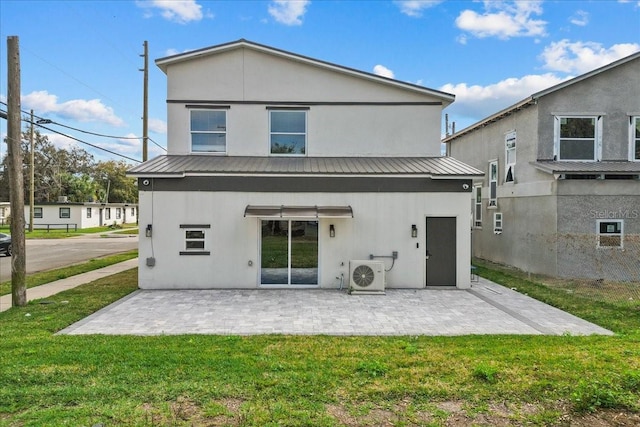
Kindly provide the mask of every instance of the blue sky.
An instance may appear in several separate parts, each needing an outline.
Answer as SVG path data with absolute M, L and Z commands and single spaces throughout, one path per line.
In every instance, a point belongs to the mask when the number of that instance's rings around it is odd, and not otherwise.
M 142 52 L 145 39 L 149 45 L 149 97 L 150 137 L 160 146 L 166 147 L 166 78 L 153 61 L 165 56 L 237 40 L 241 38 L 310 57 L 456 94 L 456 102 L 444 111 L 459 130 L 538 91 L 640 50 L 640 0 L 564 1 L 327 1 L 204 1 L 200 0 L 62 1 L 0 0 L 0 102 L 7 102 L 7 36 L 18 36 L 20 44 L 22 109 L 56 122 L 48 127 L 134 159 L 141 159 L 142 114 Z M 79 144 L 60 135 L 42 130 L 59 147 Z M 80 144 L 99 160 L 122 159 L 118 156 Z M 68 127 L 96 133 L 130 138 L 105 138 L 73 130 Z M 151 142 L 149 158 L 165 152 Z M 6 136 L 6 121 L 0 119 L 0 136 Z

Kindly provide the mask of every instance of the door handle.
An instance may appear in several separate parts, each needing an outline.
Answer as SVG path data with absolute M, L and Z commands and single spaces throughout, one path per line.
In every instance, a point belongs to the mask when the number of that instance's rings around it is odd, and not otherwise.
M 429 251 L 427 249 L 426 253 L 426 257 L 427 261 L 429 259 L 431 255 Z

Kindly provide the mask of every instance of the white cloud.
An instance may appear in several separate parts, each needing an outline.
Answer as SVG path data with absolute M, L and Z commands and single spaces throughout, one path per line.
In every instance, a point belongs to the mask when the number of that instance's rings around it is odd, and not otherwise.
M 178 23 L 183 24 L 193 21 L 198 21 L 202 20 L 204 16 L 201 5 L 197 4 L 196 0 L 139 0 L 135 3 L 141 8 L 145 9 L 145 17 L 152 17 L 152 9 L 159 9 L 162 17 L 167 20 Z
M 569 20 L 572 24 L 579 26 L 586 26 L 589 22 L 589 13 L 585 11 L 581 10 L 577 10 L 575 14 L 570 17 Z
M 554 71 L 569 73 L 582 74 L 615 61 L 619 59 L 632 54 L 640 50 L 640 44 L 633 43 L 619 44 L 614 45 L 609 48 L 603 47 L 600 43 L 590 42 L 573 42 L 565 39 L 558 42 L 554 42 L 545 48 L 540 57 L 544 62 L 544 68 Z
M 105 105 L 99 99 L 87 100 L 77 99 L 59 103 L 56 95 L 50 94 L 46 91 L 35 91 L 22 97 L 22 102 L 27 109 L 33 109 L 37 111 L 39 115 L 51 113 L 63 118 L 75 120 L 82 122 L 98 122 L 107 124 L 118 127 L 124 126 L 125 122 L 115 114 L 112 108 Z
M 386 67 L 378 64 L 379 65 L 375 65 L 373 69 L 373 73 L 380 76 L 390 78 L 394 78 L 394 72 Z
M 455 22 L 458 28 L 480 38 L 489 37 L 496 37 L 502 39 L 508 39 L 512 37 L 531 37 L 544 36 L 546 32 L 545 27 L 547 23 L 543 20 L 533 19 L 531 15 L 542 15 L 541 1 L 499 1 L 485 0 L 484 5 L 485 11 L 482 15 L 468 9 L 461 12 Z
M 302 24 L 302 18 L 306 12 L 306 8 L 310 4 L 310 0 L 273 0 L 271 4 L 268 7 L 269 14 L 278 22 L 287 25 L 293 26 Z
M 447 84 L 439 88 L 439 90 L 456 95 L 456 100 L 447 110 L 450 116 L 462 116 L 472 119 L 470 124 L 497 112 L 539 91 L 560 83 L 570 77 L 561 78 L 552 73 L 540 75 L 528 75 L 521 78 L 509 78 L 486 86 L 476 85 L 468 85 L 467 83 Z
M 167 132 L 167 125 L 166 121 L 160 119 L 152 118 L 148 121 L 149 130 L 152 132 L 160 134 L 166 134 Z
M 411 17 L 421 17 L 424 10 L 432 7 L 442 2 L 444 0 L 404 0 L 400 1 L 393 1 L 400 9 L 401 13 Z
M 55 133 L 48 133 L 45 131 L 41 134 L 47 138 L 56 148 L 61 149 L 69 149 L 75 147 L 86 149 L 89 147 L 82 145 L 76 141 L 63 135 Z

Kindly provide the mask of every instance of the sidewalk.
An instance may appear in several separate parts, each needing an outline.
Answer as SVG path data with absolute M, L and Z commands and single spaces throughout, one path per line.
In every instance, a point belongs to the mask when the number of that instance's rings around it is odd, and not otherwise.
M 45 298 L 63 291 L 74 288 L 83 284 L 91 282 L 101 278 L 134 268 L 138 267 L 138 258 L 129 260 L 99 269 L 73 276 L 43 285 L 27 289 L 27 301 L 38 299 Z M 9 294 L 0 297 L 0 312 L 8 310 L 12 305 L 12 296 Z

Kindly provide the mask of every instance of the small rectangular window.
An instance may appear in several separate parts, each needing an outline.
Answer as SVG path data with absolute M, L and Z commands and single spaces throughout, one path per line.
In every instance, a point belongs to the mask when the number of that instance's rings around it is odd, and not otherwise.
M 63 207 L 59 208 L 59 218 L 63 218 L 66 219 L 70 218 L 70 208 L 68 207 Z
M 494 233 L 497 234 L 501 234 L 503 230 L 503 214 L 499 212 L 495 212 L 494 215 Z
M 41 207 L 34 207 L 34 218 L 43 218 L 43 208 Z
M 91 207 L 87 207 L 86 210 L 86 218 L 91 218 L 92 216 L 92 209 Z
M 474 188 L 474 226 L 478 228 L 482 227 L 482 186 L 477 184 Z
M 597 220 L 597 246 L 601 247 L 623 248 L 623 220 Z
M 489 163 L 489 207 L 497 207 L 497 194 L 498 172 L 498 161 L 494 160 Z
M 505 182 L 514 182 L 515 180 L 516 149 L 516 131 L 512 131 L 505 135 Z
M 105 208 L 105 219 L 111 219 L 111 208 Z
M 121 217 L 122 213 L 121 208 L 116 208 L 116 219 L 121 219 Z
M 191 152 L 205 152 L 222 153 L 226 152 L 226 135 L 227 131 L 226 122 L 226 110 L 215 110 L 198 109 L 190 111 Z
M 276 110 L 270 110 L 270 153 L 276 155 L 306 155 L 306 138 L 307 134 L 306 123 L 306 111 Z
M 184 250 L 180 251 L 180 255 L 209 255 L 210 253 L 207 249 L 207 243 L 206 234 L 208 229 L 210 229 L 210 225 L 182 225 L 180 226 L 184 231 Z

